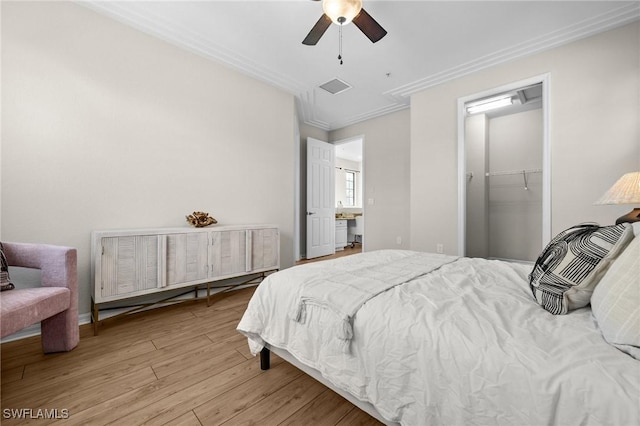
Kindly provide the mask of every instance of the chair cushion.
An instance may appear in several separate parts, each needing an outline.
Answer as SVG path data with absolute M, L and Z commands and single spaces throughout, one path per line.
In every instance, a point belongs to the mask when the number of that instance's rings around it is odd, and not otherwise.
M 13 333 L 33 324 L 39 322 L 63 311 L 70 307 L 71 292 L 68 288 L 62 287 L 40 287 L 36 288 L 15 289 L 9 292 L 0 293 L 1 336 L 3 337 Z

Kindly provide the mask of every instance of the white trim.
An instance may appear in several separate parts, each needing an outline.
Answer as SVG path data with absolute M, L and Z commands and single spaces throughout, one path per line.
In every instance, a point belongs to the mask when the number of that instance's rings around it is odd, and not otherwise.
M 41 333 L 40 323 L 38 322 L 1 339 L 0 343 L 4 343 L 8 342 L 22 339 L 35 336 L 42 334 Z M 91 314 L 89 313 L 79 314 L 79 325 L 90 324 L 91 322 Z
M 542 244 L 541 250 L 550 242 L 552 235 L 551 208 L 551 193 L 552 189 L 551 184 L 551 175 L 552 171 L 551 164 L 550 116 L 550 90 L 551 78 L 549 73 L 542 76 L 542 107 L 543 125 L 542 180 L 542 210 L 543 214 L 542 221 L 542 236 L 541 240 Z
M 640 3 L 636 2 L 621 7 L 561 29 L 496 52 L 484 56 L 468 62 L 434 74 L 384 93 L 397 98 L 406 97 L 429 88 L 493 66 L 537 53 L 609 30 L 632 22 L 640 18 Z
M 301 93 L 306 90 L 303 84 L 261 64 L 226 48 L 221 44 L 213 41 L 190 27 L 171 22 L 157 15 L 150 15 L 148 8 L 144 14 L 124 5 L 129 2 L 98 1 L 94 0 L 82 1 L 75 0 L 76 4 L 83 6 L 166 42 L 201 56 L 226 65 L 243 73 L 293 94 Z
M 12 334 L 0 339 L 0 344 L 40 335 L 41 333 L 41 323 L 37 322 Z M 79 321 L 79 326 L 93 323 L 92 322 L 91 313 L 84 313 L 78 315 Z M 105 320 L 122 312 L 130 308 L 123 308 L 119 310 L 115 307 L 111 312 L 100 315 L 100 321 Z M 186 300 L 188 301 L 195 300 L 192 295 L 180 295 L 175 297 L 175 303 L 179 303 Z M 227 291 L 228 287 L 223 285 L 217 288 L 213 287 L 210 289 L 211 295 L 221 292 Z M 166 304 L 162 305 L 152 305 L 139 310 L 138 312 L 162 308 L 169 305 Z M 243 285 L 239 285 L 231 291 L 235 291 L 250 287 L 254 287 L 258 284 L 253 283 Z M 201 287 L 198 291 L 198 297 L 202 298 L 206 297 L 206 289 Z
M 338 121 L 329 123 L 320 119 L 314 100 L 314 89 L 309 90 L 300 82 L 228 49 L 189 28 L 165 21 L 155 16 L 147 16 L 117 2 L 89 1 L 76 0 L 75 3 L 112 18 L 122 23 L 206 58 L 222 63 L 245 74 L 291 93 L 300 100 L 298 104 L 300 116 L 303 122 L 327 131 L 337 129 L 409 107 L 408 98 L 413 94 L 454 79 L 506 62 L 546 50 L 584 38 L 630 23 L 640 18 L 640 3 L 634 2 L 536 38 L 529 40 L 425 77 L 382 93 L 389 98 L 390 104 L 374 110 L 350 116 Z
M 347 126 L 392 113 L 406 109 L 410 107 L 408 100 L 408 98 L 402 102 L 394 103 L 388 105 L 371 111 L 354 115 L 328 124 L 329 127 L 323 130 L 330 130 L 343 128 Z
M 457 105 L 457 127 L 458 149 L 457 155 L 458 161 L 458 224 L 457 228 L 458 232 L 458 241 L 457 243 L 459 256 L 464 256 L 466 252 L 466 178 L 465 134 L 465 125 L 466 115 L 465 104 L 467 101 L 479 98 L 479 96 L 474 95 L 468 97 L 458 98 Z
M 547 245 L 551 238 L 551 179 L 550 118 L 550 92 L 549 88 L 550 82 L 550 73 L 537 76 L 478 93 L 459 98 L 457 103 L 458 119 L 457 123 L 458 139 L 458 255 L 464 256 L 466 251 L 466 244 L 465 240 L 466 232 L 466 171 L 465 140 L 465 121 L 466 115 L 465 104 L 476 99 L 487 97 L 492 95 L 517 89 L 535 84 L 542 83 L 543 98 L 542 103 L 543 130 L 542 187 L 542 249 Z
M 294 264 L 301 259 L 301 249 L 300 245 L 301 235 L 301 214 L 302 210 L 301 199 L 301 184 L 302 180 L 301 171 L 301 138 L 299 120 L 297 110 L 294 109 L 294 163 L 294 247 Z

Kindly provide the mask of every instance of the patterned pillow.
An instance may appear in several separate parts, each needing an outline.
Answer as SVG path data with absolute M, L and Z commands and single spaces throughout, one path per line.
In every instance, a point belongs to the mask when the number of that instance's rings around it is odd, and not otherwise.
M 558 234 L 547 246 L 538 258 L 532 271 L 529 275 L 530 287 L 537 302 L 545 309 L 553 314 L 565 314 L 570 311 L 588 305 L 594 288 L 610 264 L 633 238 L 633 229 L 627 222 L 619 225 L 601 227 L 596 224 L 583 224 L 572 227 Z
M 8 263 L 5 256 L 3 247 L 0 241 L 0 291 L 10 290 L 14 288 L 14 285 L 11 283 L 8 270 Z

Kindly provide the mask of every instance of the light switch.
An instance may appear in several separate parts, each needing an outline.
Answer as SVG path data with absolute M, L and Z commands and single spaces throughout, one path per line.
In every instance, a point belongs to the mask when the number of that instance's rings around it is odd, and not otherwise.
M 374 198 L 369 198 L 368 201 L 368 205 L 374 205 Z

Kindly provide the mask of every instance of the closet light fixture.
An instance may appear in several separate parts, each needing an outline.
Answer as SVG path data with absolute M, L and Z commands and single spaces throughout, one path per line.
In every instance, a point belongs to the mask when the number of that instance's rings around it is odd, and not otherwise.
M 616 204 L 640 204 L 640 171 L 624 174 L 595 204 L 601 205 Z M 616 220 L 616 224 L 627 222 L 636 222 L 640 221 L 640 208 L 636 208 L 627 214 L 622 216 Z
M 466 108 L 468 114 L 474 114 L 491 110 L 511 105 L 513 104 L 513 100 L 511 95 L 504 95 L 500 96 L 482 100 L 469 104 Z

